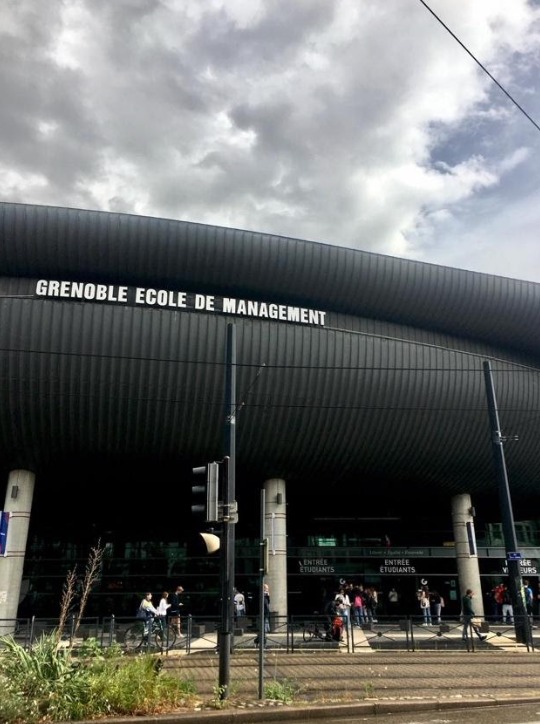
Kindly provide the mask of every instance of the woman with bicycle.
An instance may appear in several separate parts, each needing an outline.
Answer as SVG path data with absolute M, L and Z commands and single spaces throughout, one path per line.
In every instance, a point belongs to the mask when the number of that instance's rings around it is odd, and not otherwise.
M 152 603 L 152 595 L 149 591 L 144 597 L 140 604 L 136 617 L 138 622 L 128 627 L 124 636 L 124 644 L 127 651 L 133 651 L 147 648 L 154 645 L 163 652 L 171 649 L 174 645 L 176 641 L 176 633 L 173 627 L 168 626 L 166 617 L 160 616 L 159 610 L 154 607 Z
M 141 602 L 139 609 L 139 616 L 144 622 L 144 637 L 148 637 L 151 629 L 151 624 L 155 616 L 159 615 L 158 611 L 152 604 L 152 592 L 147 592 Z

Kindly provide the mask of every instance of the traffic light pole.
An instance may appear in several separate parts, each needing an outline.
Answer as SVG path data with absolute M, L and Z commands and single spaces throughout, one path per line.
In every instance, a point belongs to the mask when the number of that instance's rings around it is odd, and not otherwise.
M 510 593 L 513 606 L 516 642 L 530 644 L 530 624 L 527 615 L 522 593 L 523 586 L 522 582 L 517 540 L 503 446 L 504 440 L 501 431 L 490 362 L 484 361 L 483 366 L 491 431 L 492 449 L 497 475 L 503 534 L 507 561 Z
M 235 495 L 236 420 L 236 329 L 234 324 L 227 324 L 226 369 L 225 450 L 225 457 L 223 466 L 222 531 L 221 562 L 221 624 L 218 636 L 219 656 L 219 695 L 222 700 L 228 698 L 230 686 L 230 662 L 232 643 L 234 606 L 233 605 L 233 594 L 235 571 L 235 525 L 237 518 Z

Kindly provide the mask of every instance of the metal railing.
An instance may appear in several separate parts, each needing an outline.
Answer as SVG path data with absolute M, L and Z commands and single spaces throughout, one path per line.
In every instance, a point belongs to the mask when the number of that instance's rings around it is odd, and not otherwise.
M 528 616 L 516 627 L 516 617 L 510 622 L 474 619 L 465 623 L 461 618 L 442 619 L 440 623 L 426 624 L 421 616 L 381 617 L 374 621 L 354 622 L 344 618 L 336 631 L 336 617 L 313 615 L 281 617 L 276 615 L 271 617 L 270 630 L 266 632 L 262 645 L 266 648 L 292 653 L 308 650 L 360 653 L 364 650 L 438 651 L 443 650 L 475 651 L 480 650 L 507 650 L 512 647 L 534 652 L 540 645 L 540 629 L 536 625 L 536 620 Z M 104 618 L 84 618 L 77 629 L 75 616 L 68 619 L 61 636 L 61 643 L 74 649 L 82 648 L 89 639 L 103 648 L 116 646 L 130 653 L 126 641 L 126 632 L 137 622 L 133 618 L 111 616 Z M 217 651 L 219 644 L 219 629 L 221 617 L 189 616 L 182 617 L 182 636 L 176 639 L 170 648 L 166 640 L 163 652 L 184 650 L 188 654 L 200 651 Z M 11 636 L 25 648 L 31 648 L 42 635 L 51 633 L 58 628 L 58 619 L 33 618 L 0 619 L 0 648 L 2 636 Z M 235 622 L 231 644 L 232 651 L 256 650 L 259 646 L 259 617 L 245 617 Z M 524 632 L 519 641 L 516 635 L 516 628 Z

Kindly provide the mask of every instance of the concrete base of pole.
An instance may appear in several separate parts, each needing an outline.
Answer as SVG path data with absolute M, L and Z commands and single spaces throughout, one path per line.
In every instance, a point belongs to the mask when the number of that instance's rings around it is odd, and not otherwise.
M 218 634 L 219 666 L 218 695 L 220 700 L 228 699 L 230 692 L 230 669 L 231 647 L 231 635 L 228 631 L 227 633 L 220 632 Z

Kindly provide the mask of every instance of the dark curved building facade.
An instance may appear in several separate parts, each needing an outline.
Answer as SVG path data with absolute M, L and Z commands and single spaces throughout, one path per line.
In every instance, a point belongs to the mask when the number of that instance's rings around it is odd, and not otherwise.
M 539 342 L 540 288 L 538 284 L 420 263 L 324 244 L 193 223 L 83 210 L 0 203 L 0 463 L 5 477 L 16 468 L 34 471 L 36 484 L 25 576 L 45 610 L 56 593 L 68 561 L 82 559 L 84 546 L 99 540 L 108 544 L 112 559 L 102 582 L 107 605 L 140 591 L 145 578 L 157 592 L 180 577 L 200 591 L 210 563 L 189 553 L 191 468 L 223 456 L 227 326 L 234 323 L 237 342 L 236 489 L 240 515 L 237 530 L 240 579 L 248 589 L 258 564 L 249 552 L 257 539 L 259 489 L 267 478 L 286 480 L 291 587 L 302 598 L 306 580 L 294 579 L 298 561 L 320 556 L 316 549 L 322 546 L 336 576 L 376 577 L 378 571 L 360 551 L 382 544 L 401 549 L 443 546 L 448 540 L 450 498 L 470 492 L 481 524 L 500 521 L 482 362 L 490 360 L 504 435 L 520 438 L 504 446 L 516 520 L 534 520 L 539 498 L 540 434 Z

